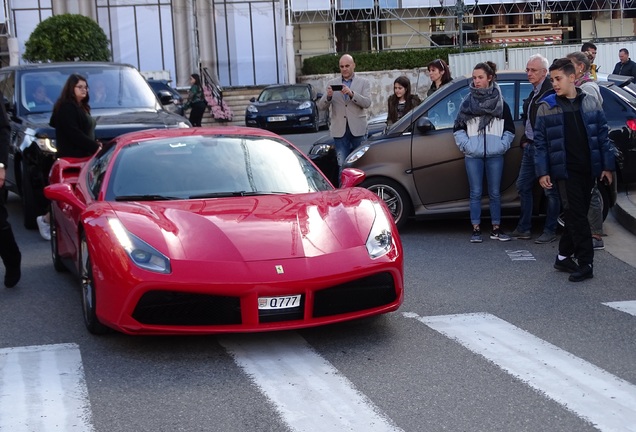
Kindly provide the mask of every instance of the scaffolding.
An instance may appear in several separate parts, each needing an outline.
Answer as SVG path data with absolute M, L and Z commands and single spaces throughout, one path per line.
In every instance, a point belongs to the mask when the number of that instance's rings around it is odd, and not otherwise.
M 624 39 L 634 38 L 632 18 L 636 18 L 636 0 L 572 0 L 550 1 L 543 0 L 520 2 L 512 0 L 487 1 L 439 0 L 425 0 L 417 2 L 410 0 L 366 0 L 366 7 L 354 9 L 351 3 L 365 6 L 365 0 L 308 0 L 304 2 L 289 0 L 288 25 L 297 26 L 322 24 L 328 26 L 329 52 L 337 52 L 337 26 L 349 24 L 368 28 L 368 49 L 372 51 L 421 47 L 425 45 L 432 46 L 458 46 L 459 42 L 478 43 L 478 28 L 482 29 L 488 26 L 514 24 L 519 26 L 548 25 L 574 27 L 564 35 L 564 41 L 578 42 L 582 39 L 579 24 L 582 19 L 591 20 L 595 29 L 597 19 L 612 20 L 617 22 L 616 26 L 623 28 L 623 20 L 630 20 L 625 25 L 626 34 Z M 395 36 L 407 41 L 399 47 L 389 42 Z M 322 9 L 308 10 L 311 3 L 322 3 Z M 394 26 L 387 24 L 400 22 L 399 33 L 393 30 Z M 410 3 L 417 3 L 419 7 L 408 7 Z M 602 40 L 593 37 L 587 39 Z

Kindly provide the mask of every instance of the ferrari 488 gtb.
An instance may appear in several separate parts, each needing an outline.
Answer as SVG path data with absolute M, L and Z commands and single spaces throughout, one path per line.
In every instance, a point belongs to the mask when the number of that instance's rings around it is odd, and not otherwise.
M 84 321 L 90 333 L 105 333 L 109 328 L 130 334 L 197 334 L 303 328 L 395 311 L 403 300 L 403 251 L 393 219 L 382 200 L 366 189 L 353 187 L 365 179 L 362 170 L 344 169 L 341 189 L 335 189 L 311 161 L 290 143 L 270 132 L 249 128 L 145 130 L 120 136 L 109 143 L 96 155 L 84 160 L 60 159 L 54 163 L 45 193 L 52 202 L 52 257 L 56 270 L 70 269 L 80 275 Z

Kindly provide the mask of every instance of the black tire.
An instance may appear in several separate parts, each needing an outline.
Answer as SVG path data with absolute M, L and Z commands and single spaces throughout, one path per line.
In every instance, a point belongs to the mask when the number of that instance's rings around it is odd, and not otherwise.
M 92 265 L 85 234 L 82 231 L 80 242 L 79 265 L 83 315 L 86 328 L 91 333 L 97 335 L 102 335 L 107 333 L 111 330 L 99 322 L 96 313 L 96 302 L 95 289 L 93 277 Z
M 398 229 L 403 227 L 412 213 L 412 204 L 409 195 L 401 185 L 390 179 L 377 177 L 365 180 L 360 186 L 366 188 L 380 197 L 384 201 L 393 217 Z
M 23 210 L 23 222 L 26 229 L 37 229 L 37 223 L 36 219 L 38 215 L 35 195 L 31 181 L 31 178 L 27 168 L 23 163 L 22 167 L 21 186 L 21 194 Z
M 59 254 L 57 241 L 58 237 L 58 229 L 54 215 L 54 214 L 51 210 L 50 217 L 50 228 L 51 238 L 50 242 L 51 246 L 51 252 L 54 269 L 58 272 L 65 272 L 67 269 L 62 260 Z
M 312 132 L 319 132 L 320 128 L 319 120 L 320 118 L 319 114 L 317 113 L 314 120 L 314 124 L 312 128 Z

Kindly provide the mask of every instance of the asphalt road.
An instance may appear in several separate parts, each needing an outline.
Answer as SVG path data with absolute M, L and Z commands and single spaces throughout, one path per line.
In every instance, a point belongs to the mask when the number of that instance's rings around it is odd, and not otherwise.
M 85 332 L 80 309 L 79 283 L 68 273 L 56 273 L 51 262 L 48 243 L 21 226 L 21 209 L 17 197 L 11 194 L 8 206 L 16 236 L 23 253 L 23 278 L 15 289 L 0 289 L 0 432 L 76 431 L 238 431 L 611 431 L 636 431 L 636 268 L 628 260 L 636 249 L 636 239 L 609 220 L 606 250 L 595 254 L 595 278 L 576 285 L 567 281 L 567 275 L 551 268 L 558 244 L 539 245 L 526 241 L 468 243 L 470 224 L 465 220 L 422 221 L 409 223 L 401 233 L 405 251 L 405 302 L 399 311 L 384 316 L 316 329 L 265 334 L 197 337 L 132 337 L 118 334 L 96 337 Z M 309 134 L 288 136 L 302 148 L 316 138 Z

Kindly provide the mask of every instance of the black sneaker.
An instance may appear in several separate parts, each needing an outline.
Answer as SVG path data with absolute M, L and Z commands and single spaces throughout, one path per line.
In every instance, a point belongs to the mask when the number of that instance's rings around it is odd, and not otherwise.
M 580 266 L 578 271 L 573 273 L 569 277 L 569 281 L 574 282 L 579 282 L 589 278 L 593 278 L 593 266 L 590 264 L 585 264 Z
M 560 271 L 571 273 L 578 272 L 580 270 L 578 264 L 570 257 L 563 260 L 559 260 L 558 255 L 556 259 L 555 258 L 554 268 Z
M 478 229 L 474 229 L 470 240 L 471 243 L 481 243 L 482 241 L 481 231 Z
M 505 241 L 510 241 L 511 237 L 503 232 L 500 228 L 496 228 L 491 231 L 490 235 L 490 239 L 494 240 Z

